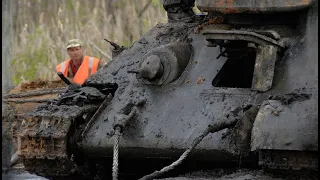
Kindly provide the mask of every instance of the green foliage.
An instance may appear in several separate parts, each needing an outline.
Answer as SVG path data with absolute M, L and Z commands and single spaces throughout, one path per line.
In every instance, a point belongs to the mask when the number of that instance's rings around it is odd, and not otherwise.
M 157 6 L 161 5 L 162 7 L 162 5 L 160 1 L 161 0 L 152 0 L 152 2 L 153 6 Z
M 40 71 L 42 66 L 43 67 L 47 66 L 49 62 L 48 59 L 48 55 L 46 54 L 47 50 L 46 49 L 48 48 L 45 44 L 42 48 L 36 49 L 32 51 L 30 47 L 26 47 L 26 50 L 21 54 L 17 55 L 17 57 L 13 60 L 11 65 L 14 67 L 15 73 L 13 76 L 13 83 L 16 85 L 20 83 L 21 79 L 22 78 L 28 81 L 36 79 L 40 75 L 38 71 L 39 69 Z
M 72 1 L 74 0 L 64 0 L 66 4 L 66 10 L 69 11 L 74 12 L 75 8 L 74 10 L 74 5 Z
M 28 80 L 32 80 L 38 77 L 38 68 L 42 66 L 40 65 L 47 64 L 48 60 L 48 55 L 46 54 L 48 47 L 48 46 L 47 42 L 43 42 L 41 43 L 41 47 L 35 49 L 31 46 L 35 44 L 36 44 L 38 40 L 44 33 L 43 29 L 42 29 L 38 27 L 33 34 L 28 34 L 26 37 L 27 43 L 28 41 L 29 46 L 25 46 L 23 50 L 19 52 L 21 53 L 16 54 L 15 59 L 12 60 L 11 65 L 12 66 L 15 73 L 13 76 L 13 83 L 16 85 L 20 83 L 21 79 Z
M 28 0 L 17 1 L 20 10 L 16 12 L 14 22 L 15 31 L 13 59 L 11 65 L 14 74 L 12 76 L 15 85 L 19 84 L 23 80 L 29 81 L 39 77 L 51 80 L 56 77 L 55 70 L 55 66 L 67 58 L 67 54 L 65 50 L 65 45 L 66 41 L 72 38 L 80 38 L 84 43 L 84 52 L 88 55 L 104 59 L 106 64 L 106 57 L 102 54 L 106 54 L 111 57 L 111 46 L 102 39 L 106 38 L 123 46 L 128 47 L 144 33 L 158 23 L 166 21 L 166 16 L 160 0 L 152 0 L 152 5 L 150 5 L 140 18 L 139 13 L 142 9 L 150 0 L 98 0 L 94 1 L 82 0 L 36 1 L 31 7 Z
M 198 6 L 194 6 L 193 9 L 193 11 L 197 14 L 201 13 L 201 11 L 196 7 Z
M 159 8 L 160 8 L 161 13 L 166 14 L 166 12 L 164 8 L 163 7 L 161 0 L 151 0 L 153 6 Z

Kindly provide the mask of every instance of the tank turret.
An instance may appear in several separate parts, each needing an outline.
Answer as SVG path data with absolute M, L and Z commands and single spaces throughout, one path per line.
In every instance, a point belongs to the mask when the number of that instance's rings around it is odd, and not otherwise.
M 313 0 L 285 0 L 287 1 L 279 0 L 196 0 L 197 6 L 201 11 L 208 12 L 220 12 L 226 14 L 236 14 L 251 13 L 253 14 L 262 13 L 287 12 L 300 10 L 306 8 L 310 6 Z

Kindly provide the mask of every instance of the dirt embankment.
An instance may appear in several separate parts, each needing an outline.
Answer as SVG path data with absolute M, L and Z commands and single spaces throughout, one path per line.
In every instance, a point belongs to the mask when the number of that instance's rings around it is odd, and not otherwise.
M 60 91 L 63 91 L 66 85 L 63 81 L 59 80 L 52 81 L 38 80 L 33 81 L 21 84 L 14 88 L 7 94 L 3 96 L 2 107 L 3 112 L 2 115 L 2 129 L 5 134 L 9 137 L 14 137 L 12 138 L 14 150 L 16 149 L 16 141 L 17 131 L 19 128 L 22 120 L 20 117 L 24 114 L 29 112 L 36 108 L 39 105 L 45 103 L 46 100 L 55 98 Z M 6 144 L 7 149 L 10 151 L 10 145 Z M 39 100 L 39 102 L 35 101 Z
M 51 81 L 39 80 L 35 80 L 33 81 L 21 84 L 11 90 L 8 94 L 4 96 L 4 102 L 6 102 L 15 109 L 17 114 L 26 113 L 30 111 L 40 104 L 41 100 L 51 99 L 56 97 L 59 91 L 59 89 L 64 90 L 62 89 L 66 87 L 66 85 L 63 81 L 59 80 Z M 33 100 L 40 100 L 39 102 L 29 102 Z
M 16 87 L 9 92 L 9 94 L 21 92 L 25 92 L 33 90 L 48 89 L 57 88 L 61 88 L 66 87 L 66 84 L 61 80 L 48 81 L 44 80 L 35 80 L 33 81 L 21 84 Z

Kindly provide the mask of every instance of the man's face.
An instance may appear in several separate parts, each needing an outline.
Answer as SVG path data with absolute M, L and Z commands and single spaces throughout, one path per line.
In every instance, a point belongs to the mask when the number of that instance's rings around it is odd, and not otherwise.
M 68 54 L 72 60 L 79 60 L 81 59 L 83 55 L 82 48 L 80 47 L 72 47 L 67 49 L 68 53 Z

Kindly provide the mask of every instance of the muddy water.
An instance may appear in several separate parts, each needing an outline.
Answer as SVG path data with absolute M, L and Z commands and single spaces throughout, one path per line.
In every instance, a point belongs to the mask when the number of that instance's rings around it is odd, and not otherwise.
M 314 174 L 308 174 L 308 173 L 297 175 L 284 174 L 280 175 L 275 175 L 267 174 L 262 171 L 254 170 L 239 170 L 239 171 L 229 174 L 222 175 L 218 173 L 202 172 L 197 172 L 190 174 L 178 177 L 172 178 L 165 178 L 161 180 L 191 180 L 195 179 L 200 180 L 314 180 L 318 179 L 318 176 Z
M 226 171 L 221 170 L 221 171 L 213 170 L 215 171 L 199 171 L 182 175 L 175 177 L 163 178 L 160 180 L 195 180 L 193 179 L 202 180 L 314 180 L 318 179 L 317 173 L 308 173 L 297 175 L 284 174 L 276 176 L 275 175 L 267 174 L 262 171 L 256 170 L 239 170 L 235 172 L 231 173 Z M 2 173 L 2 179 L 5 180 L 48 180 L 48 179 L 38 176 L 29 173 L 22 170 L 13 170 Z
M 2 174 L 2 179 L 5 180 L 48 180 L 45 178 L 34 175 L 28 173 L 23 171 L 11 171 L 3 173 Z

